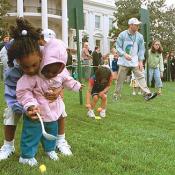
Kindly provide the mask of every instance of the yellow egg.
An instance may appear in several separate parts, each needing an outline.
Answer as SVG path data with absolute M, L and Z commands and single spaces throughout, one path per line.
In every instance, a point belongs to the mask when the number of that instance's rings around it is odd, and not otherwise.
M 43 164 L 39 166 L 39 169 L 41 173 L 44 173 L 46 170 L 46 166 Z
M 95 116 L 96 121 L 97 120 L 100 120 L 102 118 L 99 116 Z

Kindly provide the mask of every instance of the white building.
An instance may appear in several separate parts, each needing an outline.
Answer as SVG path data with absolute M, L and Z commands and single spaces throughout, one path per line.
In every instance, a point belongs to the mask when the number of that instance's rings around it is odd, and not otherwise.
M 9 24 L 13 24 L 17 16 L 23 16 L 26 18 L 37 27 L 42 27 L 43 29 L 48 28 L 53 29 L 56 33 L 59 38 L 62 38 L 65 43 L 68 44 L 68 31 L 67 4 L 67 0 L 10 0 L 12 7 L 7 16 L 7 20 Z
M 9 24 L 13 24 L 17 16 L 23 16 L 29 20 L 37 27 L 42 27 L 43 29 L 48 28 L 53 29 L 56 33 L 58 38 L 60 38 L 71 48 L 76 48 L 73 38 L 75 35 L 75 30 L 71 29 L 68 29 L 67 3 L 67 0 L 11 0 L 12 7 L 8 14 L 6 18 Z M 82 31 L 80 35 L 82 38 L 85 34 L 89 37 L 89 41 L 90 47 L 93 50 L 96 45 L 100 46 L 102 53 L 107 53 L 110 49 L 110 38 L 108 37 L 109 31 L 112 26 L 113 17 L 113 13 L 115 10 L 115 0 L 83 0 L 84 6 L 84 16 L 85 24 L 84 31 Z
M 84 0 L 84 16 L 85 28 L 84 26 L 85 32 L 89 38 L 89 44 L 91 49 L 93 50 L 96 45 L 100 46 L 101 51 L 102 53 L 106 53 L 110 51 L 111 41 L 112 43 L 112 41 L 108 35 L 110 30 L 111 29 L 113 25 L 113 21 L 114 17 L 113 15 L 115 10 L 116 10 L 115 4 L 115 0 Z

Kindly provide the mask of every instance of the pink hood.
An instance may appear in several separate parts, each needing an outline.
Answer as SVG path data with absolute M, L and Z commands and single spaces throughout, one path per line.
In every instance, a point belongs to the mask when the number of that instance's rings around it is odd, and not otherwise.
M 64 42 L 60 40 L 56 39 L 52 39 L 48 41 L 44 47 L 44 50 L 43 48 L 42 53 L 43 57 L 41 62 L 40 71 L 44 68 L 43 67 L 49 64 L 60 62 L 58 63 L 64 63 L 62 64 L 66 65 L 67 59 L 67 55 L 66 46 Z

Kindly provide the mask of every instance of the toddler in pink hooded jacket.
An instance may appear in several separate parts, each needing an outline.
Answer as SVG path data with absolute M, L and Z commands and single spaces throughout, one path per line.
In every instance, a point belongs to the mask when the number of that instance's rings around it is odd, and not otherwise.
M 16 92 L 18 101 L 24 108 L 27 112 L 31 107 L 38 107 L 40 111 L 40 115 L 42 116 L 46 130 L 49 133 L 50 129 L 47 130 L 47 124 L 51 124 L 56 122 L 65 110 L 65 106 L 63 101 L 61 97 L 59 97 L 54 101 L 48 101 L 44 96 L 45 93 L 53 88 L 62 88 L 64 87 L 74 91 L 79 91 L 81 87 L 81 84 L 73 79 L 69 74 L 69 73 L 65 67 L 67 60 L 67 55 L 66 48 L 64 44 L 61 40 L 51 39 L 45 46 L 42 52 L 42 58 L 40 66 L 39 74 L 31 76 L 26 74 L 21 77 L 17 83 L 17 88 Z M 54 160 L 58 159 L 57 155 L 55 151 L 55 141 L 51 141 L 44 139 L 41 132 L 41 126 L 39 122 L 33 121 L 29 118 L 25 116 L 24 121 L 22 134 L 21 145 L 21 158 L 34 158 L 36 153 L 39 142 L 42 141 L 45 152 L 48 153 L 49 157 Z M 55 66 L 55 73 L 52 68 L 50 70 L 49 67 L 51 65 L 55 65 L 59 64 L 62 68 L 60 70 Z M 54 128 L 54 132 L 50 133 L 51 134 L 57 136 L 57 129 Z M 30 134 L 30 140 L 27 135 L 30 132 L 33 133 L 34 131 L 33 138 Z M 29 125 L 35 125 L 38 124 L 35 129 Z M 32 148 L 34 150 L 32 153 L 27 151 Z M 49 74 L 49 71 L 52 71 L 52 75 Z M 24 131 L 26 130 L 31 130 L 28 132 Z M 36 135 L 39 135 L 36 140 Z M 27 142 L 31 142 L 29 145 Z M 32 142 L 36 143 L 31 144 Z M 49 155 L 51 151 L 51 155 Z

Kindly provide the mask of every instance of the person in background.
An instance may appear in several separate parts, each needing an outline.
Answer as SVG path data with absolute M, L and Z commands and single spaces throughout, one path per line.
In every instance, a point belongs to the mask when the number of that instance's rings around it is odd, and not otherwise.
M 1 50 L 5 45 L 9 43 L 10 39 L 10 38 L 9 34 L 6 33 L 2 35 L 2 42 L 0 42 L 0 52 Z
M 149 100 L 155 98 L 157 95 L 157 93 L 151 93 L 150 89 L 147 86 L 144 75 L 142 74 L 143 66 L 144 54 L 145 50 L 144 43 L 143 35 L 142 35 L 138 32 L 140 21 L 136 18 L 130 18 L 128 22 L 128 30 L 126 30 L 120 33 L 117 39 L 116 44 L 116 49 L 119 54 L 119 57 L 118 62 L 119 68 L 118 77 L 114 94 L 113 93 L 113 98 L 114 100 L 118 100 L 120 98 L 121 94 L 122 87 L 127 75 L 128 71 L 133 71 L 135 77 L 138 81 L 139 85 L 143 92 L 144 98 L 145 100 Z
M 163 58 L 162 54 L 163 50 L 161 44 L 159 40 L 156 40 L 152 42 L 152 45 L 150 51 L 149 49 L 148 62 L 149 79 L 149 82 L 150 86 L 153 78 L 154 76 L 155 86 L 157 89 L 158 96 L 159 95 L 161 95 L 161 90 L 163 85 L 161 79 L 163 76 L 164 69 Z
M 175 56 L 173 51 L 171 51 L 169 55 L 170 63 L 170 69 L 171 75 L 171 79 L 174 83 L 175 79 Z
M 110 57 L 109 59 L 110 54 L 108 53 L 102 56 L 102 65 L 104 65 L 109 68 L 110 68 Z
M 78 78 L 78 73 L 77 66 L 78 66 L 77 62 L 77 58 L 73 57 L 72 62 L 72 76 L 76 81 Z
M 81 56 L 82 60 L 82 64 L 83 68 L 82 69 L 83 77 L 86 81 L 87 80 L 90 78 L 91 74 L 91 68 L 90 66 L 92 61 L 92 57 L 89 51 L 89 46 L 88 42 L 85 42 L 83 46 Z
M 98 68 L 99 64 L 100 66 L 102 62 L 102 53 L 101 55 L 100 48 L 97 46 L 96 46 L 92 54 L 93 67 L 94 73 L 95 73 Z
M 8 67 L 8 62 L 7 64 L 8 60 L 7 51 L 8 50 L 10 46 L 12 41 L 10 42 L 11 41 L 7 42 L 6 43 L 2 49 L 1 48 L 0 55 L 0 59 L 3 65 L 3 79 L 5 79 L 5 72 L 7 71 Z
M 2 62 L 3 68 L 3 79 L 5 79 L 5 73 L 8 67 L 7 60 L 8 60 L 7 55 L 7 49 L 9 48 L 10 44 L 10 38 L 9 34 L 6 33 L 2 35 L 2 41 L 0 43 L 0 62 Z
M 67 49 L 67 53 L 68 57 L 66 65 L 67 70 L 69 71 L 70 75 L 72 75 L 72 56 L 71 51 L 68 47 Z
M 138 82 L 135 78 L 133 72 L 132 72 L 131 76 L 131 80 L 130 85 L 132 88 L 132 95 L 134 96 L 138 94 L 139 95 L 141 95 L 141 90 L 139 86 Z
M 112 47 L 111 52 L 113 55 L 114 56 L 112 62 L 112 68 L 113 80 L 117 80 L 118 72 L 119 67 L 117 63 L 118 61 L 119 55 L 114 47 L 113 49 Z

